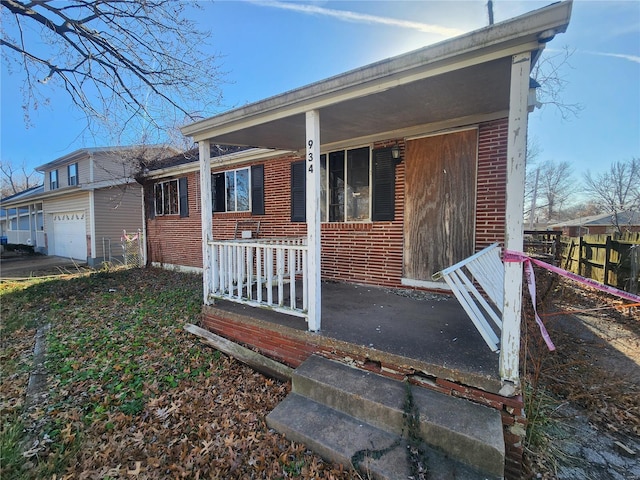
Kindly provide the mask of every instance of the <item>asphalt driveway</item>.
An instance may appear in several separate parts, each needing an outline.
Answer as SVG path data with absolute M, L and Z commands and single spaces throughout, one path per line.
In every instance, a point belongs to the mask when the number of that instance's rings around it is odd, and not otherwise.
M 0 279 L 4 280 L 53 275 L 72 272 L 77 272 L 78 268 L 86 267 L 86 264 L 72 259 L 53 256 L 27 254 L 16 252 L 3 252 L 0 257 Z

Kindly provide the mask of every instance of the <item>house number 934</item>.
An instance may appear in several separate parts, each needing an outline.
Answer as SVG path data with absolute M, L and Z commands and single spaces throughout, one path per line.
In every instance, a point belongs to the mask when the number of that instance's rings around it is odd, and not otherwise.
M 313 140 L 308 140 L 308 150 L 309 148 L 308 157 L 308 161 L 309 165 L 308 170 L 311 174 L 313 171 L 313 153 L 314 152 L 310 151 L 313 145 Z

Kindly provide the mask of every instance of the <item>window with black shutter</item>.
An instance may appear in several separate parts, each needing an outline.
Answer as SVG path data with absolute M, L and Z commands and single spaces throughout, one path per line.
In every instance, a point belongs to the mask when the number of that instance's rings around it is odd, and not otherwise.
M 254 215 L 264 215 L 265 208 L 264 203 L 264 165 L 253 165 L 251 168 L 247 167 L 215 173 L 211 174 L 212 202 L 212 212 L 250 212 Z
M 372 175 L 373 179 L 372 204 L 372 221 L 390 221 L 394 220 L 395 204 L 395 171 L 396 161 L 392 158 L 391 148 L 373 150 L 373 168 Z
M 251 167 L 251 210 L 253 215 L 265 215 L 264 196 L 264 165 L 255 165 Z
M 154 183 L 146 183 L 143 188 L 144 192 L 144 197 L 145 201 L 146 211 L 148 219 L 155 219 L 155 206 Z
M 395 170 L 396 162 L 392 156 L 390 148 L 378 149 L 372 152 L 368 146 L 351 149 L 339 150 L 321 155 L 320 161 L 321 171 L 321 184 L 320 197 L 322 222 L 346 222 L 393 221 L 395 211 Z M 291 164 L 291 197 L 292 221 L 306 221 L 306 178 L 305 161 L 299 161 Z
M 187 177 L 183 177 L 178 180 L 179 186 L 179 211 L 180 217 L 184 218 L 189 216 L 188 201 L 188 186 Z
M 187 190 L 187 176 L 176 180 L 167 180 L 163 182 L 159 182 L 149 187 L 150 192 L 148 194 L 149 206 L 153 205 L 154 216 L 149 215 L 150 219 L 155 216 L 166 215 L 179 215 L 183 217 L 189 217 L 189 204 Z
M 212 175 L 211 179 L 212 193 L 212 212 L 222 212 L 226 211 L 225 202 L 225 178 L 224 173 L 216 173 Z
M 306 165 L 304 160 L 291 163 L 291 222 L 306 222 Z

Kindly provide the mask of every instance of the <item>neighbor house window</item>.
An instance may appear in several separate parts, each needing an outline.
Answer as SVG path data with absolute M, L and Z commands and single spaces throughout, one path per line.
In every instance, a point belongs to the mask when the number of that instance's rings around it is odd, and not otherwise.
M 144 191 L 146 210 L 149 219 L 153 219 L 157 216 L 176 215 L 183 217 L 189 217 L 188 186 L 188 177 L 182 177 L 182 178 L 163 181 L 145 186 Z
M 74 186 L 78 185 L 78 165 L 79 164 L 75 163 L 74 164 L 68 165 L 68 185 L 70 186 Z
M 55 170 L 50 172 L 50 190 L 52 190 L 57 189 L 59 185 L 58 180 L 58 172 L 59 171 Z
M 394 221 L 395 205 L 395 170 L 396 162 L 391 155 L 391 148 L 382 148 L 371 151 L 369 147 L 341 150 L 321 155 L 320 161 L 321 167 L 321 184 L 320 199 L 321 221 L 326 222 L 343 222 Z M 296 222 L 306 221 L 306 170 L 304 161 L 291 163 L 291 221 Z
M 251 212 L 256 215 L 264 214 L 264 165 L 253 165 L 255 166 L 214 173 L 212 175 L 212 208 L 213 212 Z

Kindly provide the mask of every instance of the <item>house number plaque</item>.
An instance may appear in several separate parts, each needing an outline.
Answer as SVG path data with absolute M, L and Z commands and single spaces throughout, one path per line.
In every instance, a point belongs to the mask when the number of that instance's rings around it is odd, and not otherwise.
M 313 171 L 313 153 L 311 149 L 313 145 L 313 140 L 308 140 L 308 150 L 309 148 L 308 157 L 308 161 L 309 165 L 308 170 L 311 174 Z

